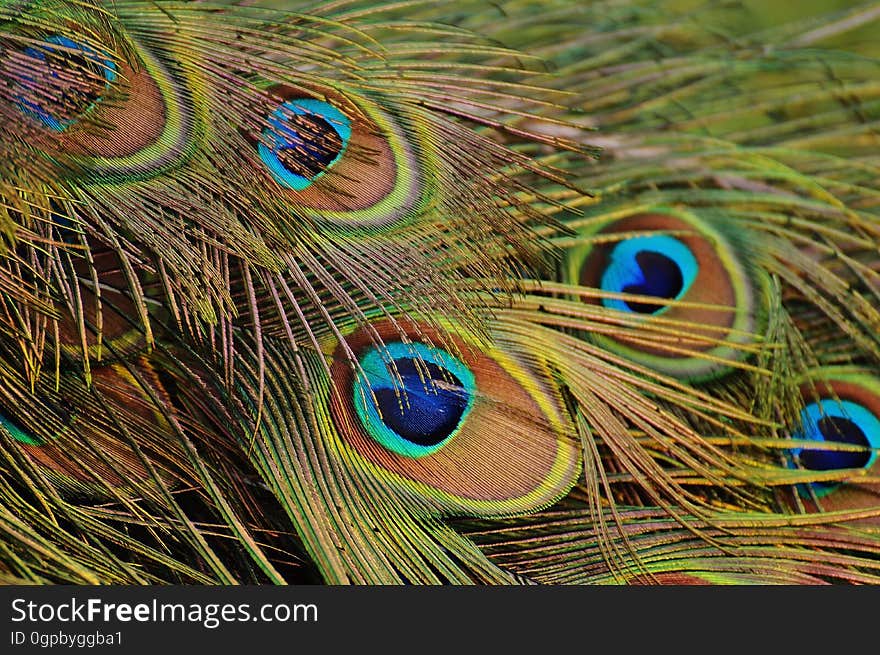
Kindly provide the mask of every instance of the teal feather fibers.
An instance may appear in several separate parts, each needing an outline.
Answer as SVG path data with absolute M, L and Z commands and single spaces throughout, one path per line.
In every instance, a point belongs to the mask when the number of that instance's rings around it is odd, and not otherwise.
M 0 2 L 0 444 L 0 582 L 60 583 L 647 584 L 877 583 L 880 579 L 880 478 L 876 469 L 880 421 L 880 220 L 876 8 L 827 0 L 825 10 L 771 19 L 757 4 L 551 1 L 338 2 L 125 0 Z

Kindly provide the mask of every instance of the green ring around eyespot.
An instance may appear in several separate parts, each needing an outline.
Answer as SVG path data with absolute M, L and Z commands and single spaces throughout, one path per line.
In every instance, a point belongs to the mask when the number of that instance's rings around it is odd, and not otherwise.
M 439 169 L 436 158 L 430 154 L 430 149 L 420 150 L 421 159 L 417 157 L 407 138 L 403 134 L 400 126 L 382 110 L 371 103 L 363 103 L 366 106 L 358 105 L 380 128 L 381 133 L 388 136 L 392 154 L 395 158 L 395 182 L 393 190 L 376 204 L 366 208 L 348 211 L 323 210 L 314 213 L 314 217 L 322 221 L 346 224 L 351 227 L 376 228 L 383 228 L 395 223 L 403 216 L 413 211 L 424 202 L 426 197 L 431 194 L 434 184 L 425 180 L 429 176 L 418 177 L 415 172 L 421 167 L 434 167 Z M 427 142 L 427 133 L 414 119 L 411 126 L 414 133 L 408 138 L 416 142 L 420 139 Z M 415 188 L 416 196 L 410 195 Z
M 122 183 L 150 179 L 176 166 L 196 151 L 203 135 L 205 103 L 194 101 L 195 80 L 187 76 L 176 79 L 165 69 L 160 61 L 147 48 L 138 48 L 139 55 L 145 69 L 155 83 L 163 102 L 164 112 L 163 130 L 153 142 L 133 154 L 115 157 L 97 156 L 74 156 L 75 160 L 81 161 L 87 170 L 87 181 L 102 185 L 109 181 Z
M 734 322 L 729 328 L 731 335 L 722 343 L 704 352 L 713 359 L 703 358 L 698 355 L 682 357 L 656 355 L 625 346 L 611 337 L 593 334 L 589 336 L 590 340 L 616 353 L 655 370 L 660 373 L 697 383 L 707 382 L 725 375 L 748 355 L 734 345 L 749 343 L 749 335 L 758 329 L 763 320 L 763 315 L 757 308 L 758 299 L 771 297 L 771 285 L 769 277 L 762 275 L 748 276 L 744 265 L 737 258 L 727 240 L 713 228 L 683 212 L 664 207 L 643 207 L 637 213 L 651 213 L 666 214 L 689 225 L 704 238 L 725 246 L 715 250 L 730 277 L 737 303 L 734 313 Z M 580 268 L 593 249 L 593 245 L 579 245 L 569 250 L 565 258 L 564 273 L 566 282 L 576 284 L 580 277 Z M 584 236 L 597 235 L 602 226 L 580 233 Z M 653 319 L 653 315 L 644 315 L 643 320 L 647 322 Z M 727 360 L 728 363 L 713 361 L 715 359 Z M 609 221 L 606 225 L 611 225 L 616 221 Z

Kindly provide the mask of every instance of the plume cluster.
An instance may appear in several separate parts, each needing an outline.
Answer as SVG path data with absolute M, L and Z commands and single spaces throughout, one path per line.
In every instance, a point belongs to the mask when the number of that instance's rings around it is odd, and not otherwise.
M 0 9 L 0 583 L 709 584 L 874 583 L 880 581 L 880 145 L 880 7 L 831 1 L 798 16 L 768 16 L 757 4 L 673 0 L 335 1 L 259 0 L 2 0 Z

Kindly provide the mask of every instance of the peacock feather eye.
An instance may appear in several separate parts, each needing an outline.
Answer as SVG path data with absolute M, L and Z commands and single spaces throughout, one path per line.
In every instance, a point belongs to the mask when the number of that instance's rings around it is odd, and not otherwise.
M 268 125 L 263 132 L 263 141 L 258 146 L 259 156 L 277 182 L 284 187 L 298 191 L 304 190 L 320 177 L 342 157 L 351 137 L 351 121 L 337 108 L 326 102 L 310 98 L 303 98 L 285 101 L 269 116 Z
M 697 216 L 675 209 L 660 208 L 651 212 L 638 213 L 602 224 L 592 223 L 580 232 L 580 239 L 568 251 L 562 277 L 564 282 L 600 292 L 581 296 L 583 302 L 621 313 L 620 317 L 609 314 L 603 319 L 614 321 L 615 331 L 584 334 L 587 338 L 637 363 L 681 379 L 698 382 L 714 379 L 730 371 L 733 364 L 747 358 L 764 314 L 757 301 L 765 295 L 759 285 L 767 282 L 751 274 L 741 255 L 721 232 Z
M 677 239 L 662 235 L 631 237 L 617 244 L 611 251 L 608 264 L 601 277 L 601 290 L 610 292 L 651 296 L 659 299 L 678 300 L 684 296 L 697 277 L 699 266 L 693 254 L 687 246 Z M 648 314 L 662 314 L 667 308 L 664 304 L 614 298 L 603 298 L 604 306 L 620 310 Z
M 800 428 L 791 436 L 799 440 L 841 444 L 858 447 L 850 450 L 812 449 L 805 445 L 791 450 L 794 459 L 802 469 L 819 472 L 852 469 L 870 470 L 876 463 L 880 440 L 880 384 L 868 375 L 844 372 L 831 372 L 832 377 L 821 380 L 815 389 L 807 385 L 801 390 L 807 403 L 800 415 Z M 817 481 L 810 484 L 810 492 L 818 497 L 825 497 L 841 488 L 840 482 Z
M 0 76 L 8 92 L 5 118 L 11 128 L 55 165 L 65 177 L 85 183 L 107 185 L 149 179 L 179 164 L 194 152 L 205 129 L 205 113 L 196 91 L 203 82 L 193 66 L 166 49 L 172 45 L 148 38 L 143 42 L 121 32 L 94 27 L 88 30 L 89 38 L 78 36 L 79 32 L 50 35 L 16 48 L 8 48 L 0 62 Z
M 29 46 L 22 51 L 25 56 L 21 63 L 22 71 L 19 75 L 17 101 L 22 112 L 38 121 L 53 131 L 62 132 L 75 123 L 97 103 L 117 78 L 117 67 L 107 54 L 103 54 L 89 46 L 61 35 L 51 35 L 38 46 Z
M 860 468 L 868 466 L 877 456 L 869 451 L 880 444 L 880 420 L 866 408 L 850 401 L 823 400 L 807 406 L 801 413 L 801 419 L 803 432 L 796 434 L 796 438 L 817 441 L 830 441 L 864 447 L 866 451 L 860 452 L 799 449 L 799 459 L 802 467 L 812 470 L 820 471 L 850 468 Z
M 176 453 L 168 420 L 155 402 L 170 402 L 170 397 L 150 364 L 143 359 L 92 369 L 93 385 L 89 390 L 75 377 L 61 376 L 59 393 L 45 389 L 27 399 L 13 421 L 7 412 L 0 413 L 0 431 L 5 431 L 18 445 L 22 453 L 61 489 L 96 497 L 106 497 L 109 487 L 120 489 L 148 481 L 153 477 L 141 458 L 144 453 L 151 453 L 160 469 L 166 466 L 163 454 Z M 128 433 L 136 436 L 137 448 L 120 432 L 119 425 L 124 425 Z M 130 370 L 136 370 L 141 379 L 134 377 Z
M 429 348 L 421 343 L 409 344 L 394 342 L 386 345 L 383 352 L 375 348 L 370 349 L 359 361 L 364 374 L 355 382 L 353 402 L 362 425 L 381 445 L 398 454 L 409 457 L 420 457 L 434 452 L 443 447 L 458 431 L 473 405 L 475 390 L 475 376 L 464 363 L 444 350 Z
M 376 479 L 410 498 L 419 498 L 435 512 L 481 516 L 515 515 L 545 506 L 563 496 L 575 482 L 580 470 L 580 455 L 561 397 L 543 381 L 548 374 L 539 355 L 528 364 L 500 349 L 459 336 L 454 336 L 422 323 L 408 330 L 387 319 L 354 330 L 342 341 L 325 344 L 332 361 L 324 420 L 344 459 L 356 462 Z M 350 366 L 346 353 L 355 353 L 358 365 Z
M 247 135 L 257 152 L 256 162 L 279 186 L 296 213 L 323 224 L 378 231 L 403 224 L 415 217 L 434 194 L 433 173 L 436 162 L 425 150 L 426 137 L 420 133 L 424 126 L 409 117 L 407 108 L 387 108 L 382 100 L 359 93 L 330 89 L 306 90 L 288 85 L 274 85 L 265 90 L 271 96 L 259 140 Z

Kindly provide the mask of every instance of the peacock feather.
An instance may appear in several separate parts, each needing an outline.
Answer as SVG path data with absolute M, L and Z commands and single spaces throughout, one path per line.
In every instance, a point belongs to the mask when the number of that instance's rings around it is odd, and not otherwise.
M 445 2 L 164 0 L 6 0 L 0 4 L 0 577 L 3 583 L 819 584 L 880 582 L 880 190 L 878 7 L 828 0 L 800 15 L 769 15 L 765 6 L 680 0 Z

